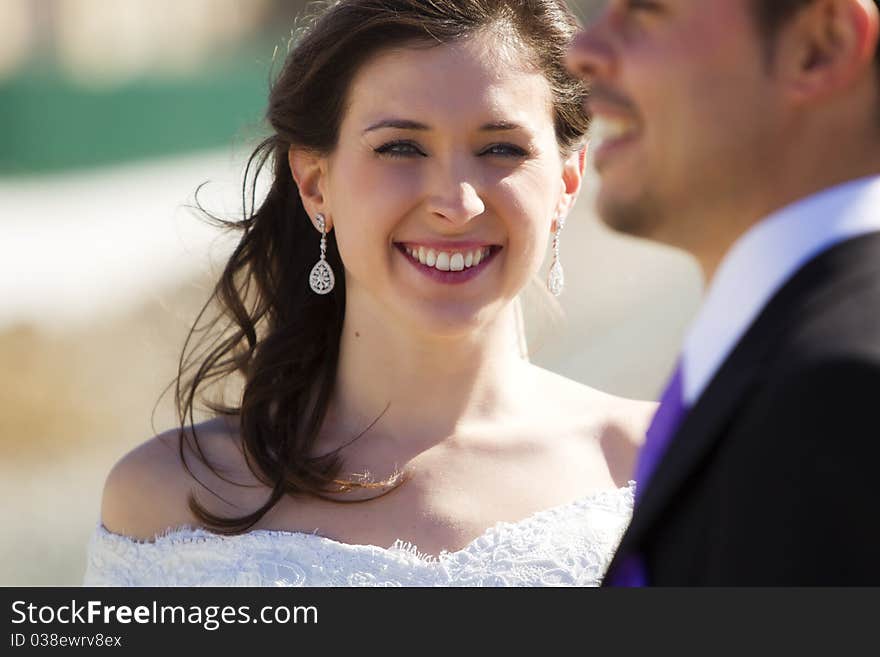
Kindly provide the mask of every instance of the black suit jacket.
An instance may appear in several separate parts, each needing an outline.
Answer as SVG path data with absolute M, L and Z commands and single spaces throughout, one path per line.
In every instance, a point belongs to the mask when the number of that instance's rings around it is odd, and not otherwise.
M 651 585 L 880 585 L 880 233 L 844 241 L 807 263 L 771 300 L 723 364 L 686 417 L 642 494 L 634 516 L 608 571 L 612 572 L 625 554 L 642 553 Z

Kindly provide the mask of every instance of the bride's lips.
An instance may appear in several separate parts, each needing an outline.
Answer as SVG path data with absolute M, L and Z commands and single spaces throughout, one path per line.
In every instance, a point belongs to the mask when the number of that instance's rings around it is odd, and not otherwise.
M 481 274 L 504 248 L 498 245 L 472 242 L 463 243 L 401 242 L 393 244 L 397 250 L 412 267 L 428 278 L 439 283 L 454 285 L 469 282 Z M 419 249 L 423 250 L 421 256 L 427 256 L 425 263 L 419 261 Z M 447 270 L 437 269 L 438 263 L 442 267 L 451 267 Z M 444 254 L 450 262 L 446 262 L 440 254 Z M 457 266 L 464 267 L 457 271 L 452 270 Z M 429 257 L 428 252 L 432 252 L 433 258 Z M 464 266 L 467 262 L 471 266 Z

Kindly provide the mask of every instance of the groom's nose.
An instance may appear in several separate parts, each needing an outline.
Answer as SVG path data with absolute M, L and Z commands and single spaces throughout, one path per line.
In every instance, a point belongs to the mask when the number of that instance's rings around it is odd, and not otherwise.
M 615 58 L 611 46 L 606 39 L 602 37 L 600 25 L 594 23 L 576 36 L 569 47 L 566 58 L 566 65 L 572 74 L 589 82 L 596 80 L 606 79 L 613 73 Z

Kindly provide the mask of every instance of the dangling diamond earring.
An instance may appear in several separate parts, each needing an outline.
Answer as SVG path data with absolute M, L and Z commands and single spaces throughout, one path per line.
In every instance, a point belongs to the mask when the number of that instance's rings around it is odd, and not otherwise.
M 315 218 L 321 232 L 320 253 L 320 259 L 311 270 L 309 281 L 310 287 L 316 294 L 325 295 L 329 293 L 334 289 L 335 283 L 335 277 L 332 269 L 326 259 L 326 221 L 323 214 L 317 214 Z
M 553 261 L 549 271 L 547 285 L 548 289 L 555 297 L 559 297 L 563 290 L 565 281 L 563 268 L 560 259 L 560 236 L 565 223 L 565 217 L 561 215 L 556 218 L 557 225 L 557 229 L 554 236 L 553 245 Z

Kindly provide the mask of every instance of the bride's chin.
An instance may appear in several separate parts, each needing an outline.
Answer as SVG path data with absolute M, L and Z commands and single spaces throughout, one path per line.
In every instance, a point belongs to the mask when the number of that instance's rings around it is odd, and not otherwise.
M 493 314 L 484 307 L 475 307 L 469 304 L 456 303 L 458 304 L 433 304 L 428 308 L 407 315 L 409 324 L 420 333 L 426 336 L 444 339 L 465 339 L 477 335 L 484 326 L 490 321 Z

